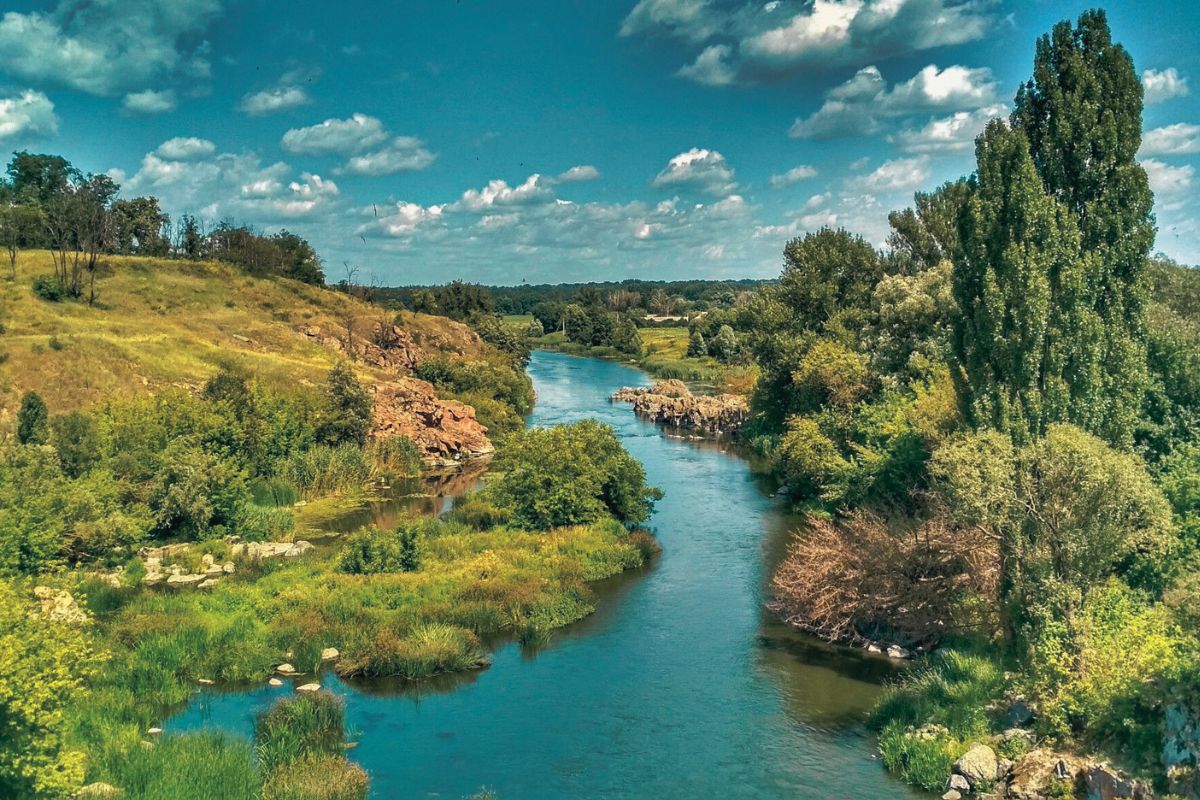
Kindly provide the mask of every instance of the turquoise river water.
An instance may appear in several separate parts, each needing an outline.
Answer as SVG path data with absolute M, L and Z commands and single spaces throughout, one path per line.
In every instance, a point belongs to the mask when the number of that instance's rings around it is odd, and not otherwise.
M 549 644 L 532 653 L 511 642 L 498 644 L 489 670 L 427 682 L 345 683 L 326 671 L 321 683 L 346 699 L 348 725 L 358 745 L 348 754 L 370 772 L 373 798 L 461 798 L 488 786 L 503 800 L 759 798 L 898 798 L 914 796 L 883 771 L 862 718 L 894 666 L 874 656 L 822 645 L 779 624 L 762 608 L 770 572 L 784 550 L 788 531 L 797 524 L 746 460 L 719 443 L 673 438 L 607 399 L 618 387 L 646 383 L 644 374 L 616 363 L 538 351 L 528 367 L 539 398 L 529 424 L 550 425 L 593 416 L 613 426 L 630 452 L 644 464 L 649 481 L 666 492 L 650 522 L 664 550 L 652 566 L 598 585 L 599 612 L 556 634 Z M 254 714 L 292 686 L 235 691 L 205 690 L 164 726 L 168 733 L 213 726 L 250 735 Z

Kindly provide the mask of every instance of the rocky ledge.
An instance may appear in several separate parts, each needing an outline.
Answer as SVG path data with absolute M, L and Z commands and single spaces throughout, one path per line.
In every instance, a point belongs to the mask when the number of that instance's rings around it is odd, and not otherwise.
M 744 397 L 730 394 L 708 395 L 694 395 L 683 382 L 676 380 L 660 381 L 649 388 L 622 388 L 611 397 L 613 401 L 632 403 L 637 414 L 654 422 L 676 428 L 694 430 L 715 434 L 736 432 L 745 422 L 749 413 L 748 403 Z
M 415 378 L 404 377 L 372 386 L 374 401 L 374 436 L 404 435 L 415 443 L 426 461 L 447 466 L 454 465 L 466 458 L 490 455 L 494 450 L 485 427 L 477 421 L 474 408 L 461 402 L 438 398 L 432 385 Z

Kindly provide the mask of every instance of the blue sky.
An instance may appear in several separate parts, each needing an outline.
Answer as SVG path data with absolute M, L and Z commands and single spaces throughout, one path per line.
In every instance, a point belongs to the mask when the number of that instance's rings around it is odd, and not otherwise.
M 351 264 L 361 279 L 387 284 L 442 282 L 456 278 L 492 283 L 775 275 L 785 240 L 826 224 L 848 227 L 883 245 L 888 210 L 909 204 L 912 193 L 970 172 L 972 139 L 989 116 L 1004 114 L 1018 83 L 1030 73 L 1035 36 L 1092 3 L 971 0 L 405 0 L 366 3 L 266 2 L 259 0 L 68 0 L 9 5 L 0 21 L 0 149 L 59 152 L 86 170 L 114 174 L 127 195 L 156 194 L 169 211 L 297 231 L 317 245 L 334 280 Z M 1194 172 L 1200 151 L 1200 12 L 1192 2 L 1119 2 L 1106 5 L 1116 38 L 1129 49 L 1148 89 L 1142 157 L 1158 199 L 1159 249 L 1182 261 L 1200 264 L 1200 209 Z

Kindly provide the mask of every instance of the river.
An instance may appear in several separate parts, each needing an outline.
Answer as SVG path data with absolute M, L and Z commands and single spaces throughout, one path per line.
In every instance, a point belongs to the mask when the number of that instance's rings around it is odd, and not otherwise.
M 348 685 L 326 672 L 322 684 L 345 697 L 348 725 L 359 745 L 348 754 L 370 772 L 373 798 L 461 798 L 488 786 L 503 800 L 593 800 L 597 798 L 889 798 L 914 796 L 880 766 L 861 719 L 894 666 L 876 657 L 826 646 L 791 632 L 762 610 L 766 582 L 785 545 L 787 531 L 796 524 L 747 461 L 718 443 L 674 439 L 607 399 L 619 386 L 645 384 L 643 373 L 612 362 L 537 351 L 529 368 L 538 396 L 529 424 L 541 426 L 593 417 L 612 425 L 629 451 L 644 464 L 649 482 L 666 492 L 649 523 L 664 551 L 651 567 L 600 584 L 599 612 L 560 632 L 536 652 L 503 642 L 487 671 L 414 684 L 381 683 Z M 254 713 L 290 687 L 205 692 L 164 727 L 173 731 L 215 726 L 250 735 Z

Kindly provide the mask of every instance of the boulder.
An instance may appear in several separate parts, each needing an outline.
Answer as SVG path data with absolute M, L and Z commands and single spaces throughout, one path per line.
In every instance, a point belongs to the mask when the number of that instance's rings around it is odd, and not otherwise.
M 1116 800 L 1120 798 L 1132 798 L 1136 800 L 1154 800 L 1154 793 L 1151 785 L 1147 782 L 1132 778 L 1122 771 L 1111 767 L 1105 763 L 1088 764 L 1084 778 L 1089 800 Z
M 148 735 L 155 736 L 163 734 L 163 728 L 155 726 L 157 727 L 150 727 L 146 732 Z
M 176 588 L 199 585 L 206 580 L 206 576 L 202 574 L 188 574 L 176 573 L 169 576 L 166 581 L 167 585 Z
M 950 789 L 941 796 L 942 800 L 960 800 L 963 796 L 959 790 Z
M 963 777 L 968 781 L 972 789 L 992 783 L 997 779 L 998 771 L 998 760 L 995 752 L 987 745 L 975 743 L 953 765 L 954 772 Z
M 1042 800 L 1051 793 L 1052 787 L 1061 782 L 1068 782 L 1073 786 L 1079 783 L 1079 779 L 1084 767 L 1084 762 L 1076 756 L 1045 749 L 1036 749 L 1023 756 L 1015 762 L 1010 777 L 1006 796 L 1011 800 Z
M 972 787 L 969 781 L 961 774 L 952 774 L 947 782 L 947 790 L 952 791 L 956 791 L 962 793 L 969 793 Z
M 906 649 L 898 645 L 893 644 L 888 647 L 886 652 L 890 658 L 899 659 L 906 659 L 911 658 L 911 653 Z
M 279 687 L 283 685 L 283 681 L 278 678 L 273 677 L 268 680 L 268 685 L 275 687 Z
M 339 658 L 340 654 L 337 648 L 328 647 L 323 649 L 321 652 L 320 657 L 322 661 L 334 660 Z
M 1028 725 L 1033 719 L 1035 715 L 1032 706 L 1024 700 L 1016 700 L 1009 707 L 1006 713 L 1007 720 L 1010 726 L 1019 728 Z
M 295 675 L 297 673 L 293 665 L 289 663 L 281 663 L 276 668 L 276 672 L 283 675 Z
M 292 558 L 300 556 L 315 548 L 310 542 L 303 540 L 299 540 L 288 547 L 283 553 L 284 557 Z
M 320 690 L 320 684 L 314 682 L 301 685 L 296 688 L 296 692 L 306 692 L 304 693 L 316 692 Z
M 102 800 L 108 798 L 116 798 L 122 796 L 123 791 L 115 786 L 101 782 L 96 782 L 86 785 L 81 788 L 75 793 L 74 797 L 80 800 Z
M 211 554 L 204 554 L 202 557 L 202 564 L 206 569 L 215 565 L 215 557 Z
M 212 679 L 202 678 L 197 679 L 197 683 L 201 685 L 214 685 L 214 681 Z
M 223 573 L 228 575 L 234 573 L 236 568 L 234 562 L 226 562 L 221 568 Z
M 206 589 L 210 588 L 215 585 L 219 582 L 216 578 L 207 578 L 196 585 L 198 589 Z

